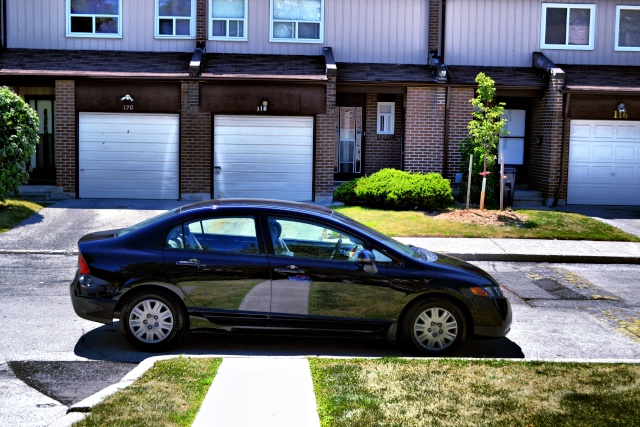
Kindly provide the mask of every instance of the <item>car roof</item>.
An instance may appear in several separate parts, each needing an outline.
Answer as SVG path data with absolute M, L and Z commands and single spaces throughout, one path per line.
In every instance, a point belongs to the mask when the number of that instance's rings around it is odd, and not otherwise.
M 179 208 L 180 213 L 194 210 L 221 209 L 247 208 L 265 210 L 273 209 L 278 210 L 286 210 L 294 212 L 304 212 L 327 216 L 332 216 L 334 211 L 324 206 L 308 203 L 270 199 L 243 199 L 239 198 L 235 199 L 215 199 L 197 202 L 186 205 Z

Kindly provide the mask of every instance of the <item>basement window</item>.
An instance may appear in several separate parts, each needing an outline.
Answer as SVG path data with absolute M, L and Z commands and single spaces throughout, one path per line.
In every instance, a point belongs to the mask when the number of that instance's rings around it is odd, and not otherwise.
M 377 102 L 377 135 L 394 135 L 395 110 L 395 102 Z

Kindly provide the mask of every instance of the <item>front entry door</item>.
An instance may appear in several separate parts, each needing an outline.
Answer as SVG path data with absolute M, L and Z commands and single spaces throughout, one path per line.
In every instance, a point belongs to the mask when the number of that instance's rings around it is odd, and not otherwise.
M 30 164 L 31 170 L 29 184 L 42 185 L 55 185 L 56 178 L 55 167 L 54 122 L 54 100 L 49 98 L 47 99 L 30 99 L 29 104 L 37 113 L 39 120 L 39 128 L 38 132 L 40 141 L 36 148 L 36 153 L 32 156 Z
M 339 128 L 337 137 L 336 137 L 334 177 L 334 181 L 347 181 L 358 177 L 362 175 L 363 168 L 362 161 L 363 150 L 362 143 L 362 120 L 363 112 L 361 107 L 339 107 Z

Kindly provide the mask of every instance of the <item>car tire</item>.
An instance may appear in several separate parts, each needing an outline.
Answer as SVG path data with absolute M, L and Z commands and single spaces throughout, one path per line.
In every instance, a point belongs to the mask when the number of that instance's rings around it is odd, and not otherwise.
M 415 305 L 407 312 L 402 325 L 402 335 L 404 342 L 410 350 L 419 355 L 432 357 L 447 356 L 455 353 L 465 341 L 467 333 L 466 319 L 460 308 L 455 304 L 445 299 L 438 298 L 425 300 Z
M 163 350 L 175 343 L 180 339 L 184 331 L 184 314 L 174 299 L 158 292 L 148 292 L 137 295 L 126 303 L 121 313 L 120 322 L 127 341 L 136 348 L 143 351 L 154 352 Z

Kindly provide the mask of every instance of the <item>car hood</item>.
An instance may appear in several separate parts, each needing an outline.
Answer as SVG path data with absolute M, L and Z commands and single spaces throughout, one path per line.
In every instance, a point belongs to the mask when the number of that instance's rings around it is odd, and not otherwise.
M 448 269 L 455 269 L 455 270 L 467 273 L 471 275 L 479 276 L 488 280 L 492 283 L 497 283 L 495 279 L 492 276 L 482 269 L 470 263 L 465 261 L 445 254 L 437 253 L 438 259 L 435 261 L 433 263 L 443 268 Z

